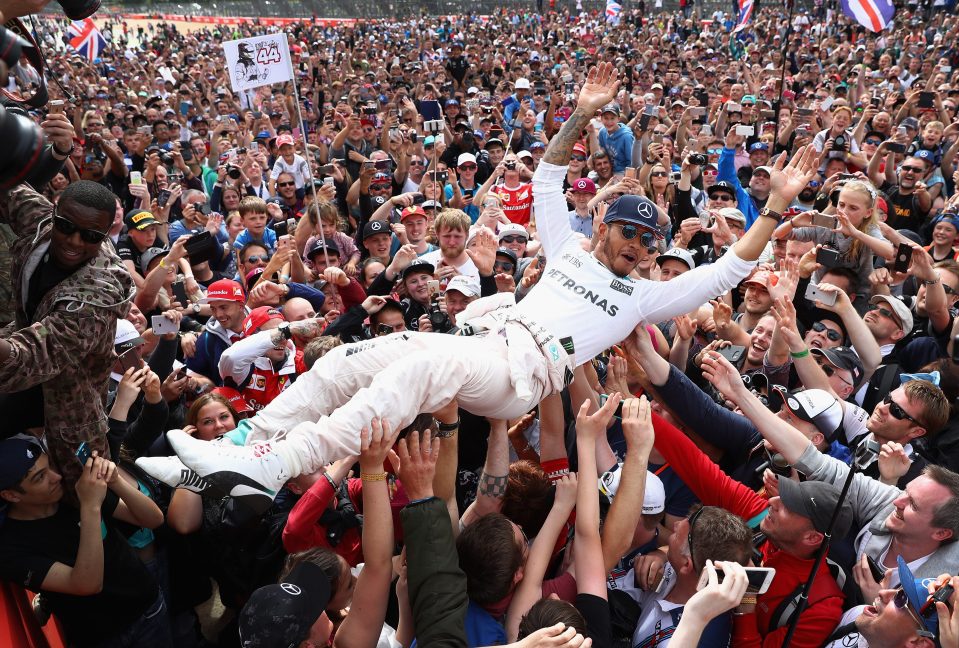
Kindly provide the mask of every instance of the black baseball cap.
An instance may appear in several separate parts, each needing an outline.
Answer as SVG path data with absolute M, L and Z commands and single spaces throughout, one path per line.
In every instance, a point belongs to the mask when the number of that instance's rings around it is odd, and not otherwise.
M 657 206 L 646 197 L 628 194 L 622 196 L 612 203 L 602 221 L 607 224 L 614 222 L 625 222 L 643 227 L 653 232 L 660 239 L 664 237 L 658 227 L 659 212 Z
M 410 274 L 417 273 L 427 273 L 431 275 L 435 273 L 435 267 L 431 262 L 418 258 L 413 260 L 410 265 L 400 272 L 398 277 L 401 281 L 406 279 Z
M 24 435 L 20 435 L 0 441 L 0 490 L 8 489 L 17 486 L 26 476 L 44 450 L 42 445 L 37 439 Z
M 310 631 L 330 601 L 332 593 L 331 583 L 321 568 L 314 563 L 304 560 L 293 569 L 283 582 L 262 587 L 253 592 L 241 612 L 239 623 L 239 635 L 243 648 L 284 648 L 298 645 L 309 637 Z
M 323 252 L 324 248 L 328 254 L 334 254 L 338 256 L 340 255 L 339 248 L 334 241 L 327 239 L 316 239 L 311 245 L 306 255 L 308 259 L 312 261 L 315 256 Z
M 779 476 L 778 484 L 779 496 L 783 504 L 789 511 L 810 519 L 815 529 L 821 533 L 827 533 L 833 513 L 840 501 L 840 490 L 834 485 L 818 481 L 797 482 L 785 476 Z M 852 507 L 847 499 L 843 499 L 832 532 L 834 538 L 844 538 L 850 530 L 853 519 Z
M 735 188 L 729 181 L 718 181 L 706 189 L 707 195 L 711 198 L 716 191 L 723 191 L 730 194 L 735 200 L 737 197 L 737 193 Z
M 858 387 L 861 382 L 865 372 L 863 363 L 857 354 L 850 348 L 841 346 L 827 349 L 813 348 L 810 349 L 813 355 L 819 355 L 832 365 L 837 368 L 849 371 L 852 377 L 854 387 Z
M 369 221 L 364 226 L 362 236 L 362 240 L 364 241 L 368 238 L 380 234 L 392 234 L 387 224 L 382 221 Z

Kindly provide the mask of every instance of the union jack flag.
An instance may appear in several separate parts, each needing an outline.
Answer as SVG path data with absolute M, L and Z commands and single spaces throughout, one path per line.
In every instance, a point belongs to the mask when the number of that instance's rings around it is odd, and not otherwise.
M 620 15 L 622 8 L 620 3 L 613 0 L 607 0 L 605 13 L 607 22 L 617 25 L 620 19 Z
M 106 48 L 106 42 L 100 31 L 97 28 L 92 18 L 87 18 L 81 21 L 72 21 L 67 31 L 71 37 L 70 45 L 77 53 L 86 58 L 91 62 L 100 57 L 101 52 Z
M 892 22 L 895 9 L 893 3 L 889 0 L 841 0 L 842 11 L 846 15 L 873 32 L 879 32 Z
M 750 21 L 753 10 L 754 4 L 753 0 L 739 0 L 739 14 L 737 24 L 733 31 L 735 33 L 745 29 Z

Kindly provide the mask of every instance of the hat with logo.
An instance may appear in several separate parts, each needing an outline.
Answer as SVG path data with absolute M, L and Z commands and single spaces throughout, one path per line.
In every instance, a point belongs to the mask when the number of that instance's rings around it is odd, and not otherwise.
M 851 348 L 842 346 L 827 349 L 817 348 L 810 349 L 813 355 L 821 356 L 831 365 L 837 368 L 849 371 L 852 377 L 854 387 L 858 387 L 864 376 L 865 372 L 863 364 L 860 358 Z
M 364 226 L 362 236 L 362 241 L 365 241 L 366 239 L 379 234 L 385 234 L 389 235 L 391 233 L 387 224 L 382 221 L 369 221 Z
M 614 222 L 624 222 L 640 226 L 649 230 L 655 234 L 657 238 L 665 238 L 658 226 L 659 214 L 657 206 L 646 197 L 628 194 L 620 197 L 609 207 L 603 221 L 607 224 Z
M 495 254 L 498 256 L 503 256 L 507 258 L 515 265 L 518 260 L 516 253 L 512 249 L 501 247 L 497 249 Z
M 808 389 L 800 391 L 788 391 L 780 386 L 774 386 L 773 390 L 782 400 L 785 407 L 800 419 L 813 424 L 826 438 L 830 442 L 834 439 L 842 424 L 843 410 L 840 402 L 832 393 L 818 389 Z
M 457 168 L 464 164 L 469 163 L 476 164 L 477 160 L 474 154 L 468 153 L 463 153 L 458 156 L 457 161 Z
M 709 197 L 713 197 L 714 194 L 721 191 L 730 194 L 736 200 L 737 194 L 735 187 L 727 181 L 719 181 L 707 187 L 706 192 Z
M 833 513 L 840 501 L 840 488 L 828 483 L 819 481 L 798 482 L 784 476 L 779 476 L 778 484 L 780 500 L 789 511 L 809 519 L 815 529 L 821 533 L 826 533 L 829 529 Z M 843 499 L 832 530 L 833 537 L 842 538 L 848 533 L 853 521 L 852 507 L 848 499 Z
M 283 134 L 278 137 L 275 144 L 279 147 L 286 145 L 294 145 L 295 141 L 292 135 L 288 134 Z
M 665 509 L 665 488 L 661 479 L 654 473 L 647 471 L 646 484 L 642 509 L 642 514 L 649 515 L 662 513 Z M 622 463 L 617 464 L 598 478 L 598 487 L 601 494 L 610 504 L 618 491 L 622 475 Z
M 934 605 L 926 616 L 919 613 L 930 597 L 928 587 L 935 582 L 935 578 L 920 579 L 916 577 L 900 554 L 897 558 L 899 582 L 907 598 L 908 604 L 916 614 L 916 616 L 922 619 L 924 630 L 933 636 L 926 638 L 936 638 L 938 634 L 938 628 L 939 618 Z
M 907 128 L 915 130 L 919 130 L 919 121 L 914 117 L 907 117 L 901 121 L 900 125 Z
M 535 141 L 531 143 L 529 147 L 530 151 L 542 149 L 545 149 L 545 144 L 541 141 Z
M 480 295 L 481 291 L 479 283 L 473 278 L 468 277 L 464 275 L 457 275 L 450 280 L 446 288 L 446 292 L 454 291 L 458 291 L 466 297 L 476 297 Z
M 223 396 L 229 403 L 237 413 L 248 413 L 254 411 L 239 391 L 233 388 L 227 387 L 217 387 L 210 391 Z
M 912 153 L 911 157 L 922 160 L 927 163 L 931 165 L 935 164 L 935 154 L 931 151 L 924 149 L 920 149 Z
M 516 80 L 514 84 L 514 89 L 530 89 L 530 80 L 521 77 Z
M 242 326 L 243 335 L 248 336 L 258 332 L 262 326 L 271 320 L 278 320 L 285 321 L 285 317 L 278 309 L 268 306 L 261 306 L 252 310 L 243 321 Z
M 115 333 L 114 344 L 115 351 L 118 355 L 134 347 L 144 344 L 144 340 L 131 322 L 125 319 L 118 319 Z
M 435 274 L 435 265 L 424 259 L 418 258 L 412 261 L 408 266 L 399 273 L 398 278 L 401 281 L 406 279 L 410 275 L 418 273 L 425 273 L 431 275 Z
M 766 143 L 762 142 L 754 142 L 749 148 L 749 152 L 760 151 L 768 151 L 769 147 Z
M 694 257 L 688 250 L 680 248 L 674 247 L 657 256 L 655 261 L 661 266 L 665 261 L 672 260 L 676 260 L 685 264 L 689 269 L 693 269 L 697 266 Z
M 18 435 L 0 441 L 0 490 L 8 489 L 17 486 L 26 476 L 44 450 L 40 442 L 35 438 L 25 435 Z
M 150 211 L 135 209 L 128 212 L 124 217 L 124 222 L 128 229 L 135 229 L 141 231 L 152 225 L 159 223 Z
M 340 255 L 339 249 L 335 242 L 329 239 L 317 239 L 312 242 L 306 254 L 307 259 L 312 261 L 315 256 L 324 252 L 338 256 Z
M 262 587 L 254 591 L 242 609 L 239 620 L 239 634 L 242 648 L 284 648 L 298 645 L 309 637 L 311 629 L 324 611 L 332 596 L 331 583 L 321 568 L 308 560 L 303 560 L 293 568 L 283 582 Z
M 450 98 L 452 99 L 448 99 L 445 103 L 445 106 L 459 106 L 460 102 L 454 98 Z
M 141 254 L 140 259 L 140 268 L 143 275 L 145 276 L 149 271 L 151 263 L 158 258 L 166 256 L 170 251 L 164 247 L 150 247 Z
M 597 190 L 594 181 L 588 178 L 580 178 L 575 180 L 570 190 L 575 193 L 584 193 L 592 195 L 595 195 Z
M 421 205 L 412 205 L 402 209 L 400 213 L 400 220 L 401 222 L 407 218 L 413 216 L 421 216 L 425 218 L 428 217 Z
M 869 304 L 880 304 L 882 301 L 889 305 L 893 313 L 900 323 L 900 330 L 907 333 L 913 329 L 914 323 L 912 313 L 902 300 L 890 295 L 874 295 L 870 300 Z
M 620 115 L 620 107 L 618 103 L 614 102 L 611 102 L 602 107 L 601 114 L 611 113 L 616 115 Z
M 509 223 L 498 226 L 497 240 L 500 241 L 506 236 L 515 236 L 517 235 L 525 237 L 528 241 L 529 237 L 529 232 L 524 226 L 516 223 Z
M 370 182 L 370 186 L 379 184 L 390 185 L 392 182 L 392 175 L 387 173 L 377 172 L 372 177 Z
M 210 303 L 214 301 L 229 301 L 243 304 L 247 300 L 242 288 L 238 282 L 228 279 L 221 279 L 210 284 L 207 290 L 206 296 L 199 301 L 203 304 Z

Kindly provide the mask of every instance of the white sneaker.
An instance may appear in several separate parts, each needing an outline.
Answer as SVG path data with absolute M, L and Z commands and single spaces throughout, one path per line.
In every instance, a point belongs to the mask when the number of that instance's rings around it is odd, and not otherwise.
M 172 430 L 167 433 L 168 440 L 182 462 L 211 484 L 256 512 L 262 512 L 269 508 L 278 492 L 290 477 L 289 472 L 280 456 L 274 452 L 270 441 L 249 446 L 220 445 L 198 440 L 180 430 Z
M 136 465 L 142 469 L 154 478 L 172 488 L 181 488 L 195 493 L 212 495 L 214 488 L 212 484 L 184 465 L 177 456 L 164 457 L 141 457 L 136 460 Z

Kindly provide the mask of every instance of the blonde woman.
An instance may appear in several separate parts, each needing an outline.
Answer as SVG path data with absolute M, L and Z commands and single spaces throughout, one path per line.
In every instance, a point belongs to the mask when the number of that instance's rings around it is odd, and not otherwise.
M 811 241 L 838 251 L 839 257 L 835 266 L 848 268 L 856 272 L 859 279 L 860 291 L 869 288 L 868 277 L 873 268 L 873 254 L 892 262 L 895 252 L 894 246 L 882 236 L 879 227 L 879 216 L 876 208 L 877 194 L 871 183 L 863 180 L 852 180 L 840 185 L 837 205 L 829 207 L 822 213 L 836 215 L 836 228 L 813 226 L 813 217 L 818 212 L 809 211 L 800 213 L 778 227 L 773 235 L 774 239 L 786 240 Z M 822 267 L 813 275 L 813 281 L 818 282 L 828 268 Z

